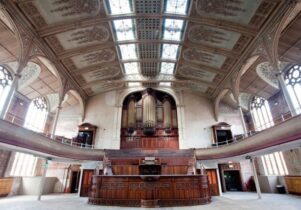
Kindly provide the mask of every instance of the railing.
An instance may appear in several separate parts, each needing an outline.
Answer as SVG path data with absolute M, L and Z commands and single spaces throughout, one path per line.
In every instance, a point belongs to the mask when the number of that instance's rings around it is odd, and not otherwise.
M 290 112 L 286 112 L 280 114 L 275 117 L 274 117 L 269 121 L 266 120 L 265 124 L 263 124 L 260 126 L 256 126 L 253 122 L 246 124 L 248 131 L 246 134 L 242 134 L 234 136 L 234 138 L 220 142 L 212 144 L 211 147 L 218 147 L 227 145 L 235 143 L 244 139 L 251 136 L 255 135 L 260 132 L 268 128 L 274 127 L 274 126 L 286 121 L 287 120 L 292 118 L 293 117 Z M 297 112 L 299 116 L 301 113 L 301 108 L 298 108 L 294 110 Z
M 211 145 L 211 147 L 218 147 L 235 143 L 244 139 L 251 136 L 255 135 L 261 131 L 274 126 L 287 120 L 291 118 L 292 118 L 290 112 L 285 112 L 287 113 L 282 113 L 272 119 L 271 121 L 267 122 L 259 127 L 257 126 L 255 130 L 255 125 L 252 123 L 247 124 L 249 128 L 247 133 L 234 136 L 234 138 L 221 142 L 216 143 Z M 77 142 L 73 139 L 66 138 L 61 136 L 55 136 L 51 139 L 60 143 L 68 145 L 82 148 L 87 149 L 95 149 L 95 146 L 90 144 L 82 143 Z M 5 120 L 17 125 L 26 129 L 29 129 L 24 127 L 24 119 L 21 118 L 10 113 L 7 113 L 6 116 Z M 139 138 L 140 137 L 128 137 L 126 140 L 127 143 L 133 142 L 134 145 Z M 51 137 L 49 133 L 45 133 L 44 131 L 40 132 L 33 131 L 39 134 L 43 135 L 49 138 Z M 301 108 L 299 108 L 295 110 L 300 116 L 301 112 Z

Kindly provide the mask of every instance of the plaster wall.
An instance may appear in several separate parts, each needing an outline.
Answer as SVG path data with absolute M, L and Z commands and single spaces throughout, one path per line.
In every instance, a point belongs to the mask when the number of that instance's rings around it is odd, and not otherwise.
M 213 137 L 212 126 L 220 122 L 225 122 L 231 125 L 233 135 L 242 134 L 243 130 L 240 119 L 239 112 L 224 104 L 220 104 L 220 113 L 218 122 L 215 121 L 213 113 L 213 106 L 212 102 L 208 99 L 195 94 L 186 91 L 183 95 L 183 99 L 185 119 L 185 133 L 184 131 L 185 139 L 184 137 L 185 142 L 180 149 L 193 148 L 201 148 L 210 147 L 213 141 Z
M 81 123 L 81 112 L 79 103 L 78 103 L 75 105 L 64 107 L 60 110 L 59 116 L 56 129 L 55 135 L 62 136 L 69 138 L 76 137 L 78 133 L 78 125 L 82 124 Z

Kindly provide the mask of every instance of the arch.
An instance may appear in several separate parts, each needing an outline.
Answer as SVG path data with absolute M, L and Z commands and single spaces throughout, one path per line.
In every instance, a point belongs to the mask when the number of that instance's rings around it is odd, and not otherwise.
M 59 94 L 60 98 L 63 98 L 64 94 L 64 88 L 63 81 L 59 72 L 56 67 L 51 60 L 50 60 L 44 56 L 39 55 L 35 57 L 43 64 L 44 65 L 45 65 L 48 70 L 58 79 L 59 85 Z
M 15 36 L 17 42 L 19 47 L 19 52 L 18 56 L 21 57 L 22 51 L 22 47 L 23 45 L 21 39 L 22 41 L 22 37 L 18 27 L 17 26 L 14 21 L 10 14 L 2 7 L 0 7 L 0 11 L 6 19 L 7 20 L 2 22 L 8 22 L 5 24 L 9 24 L 6 26 L 9 27 L 12 31 Z
M 239 101 L 240 87 L 240 82 L 242 77 L 247 71 L 257 60 L 260 56 L 258 55 L 253 55 L 247 59 L 245 63 L 240 69 L 236 78 L 234 81 L 233 88 L 233 94 L 234 98 L 238 104 Z
M 141 91 L 147 89 L 144 87 L 136 87 L 134 88 L 129 88 L 123 91 L 119 94 L 118 101 L 116 102 L 116 106 L 122 106 L 124 100 L 129 94 Z M 176 91 L 173 90 L 169 88 L 159 87 L 155 87 L 152 89 L 164 92 L 172 96 L 175 101 L 176 105 L 177 106 L 181 106 L 182 104 L 181 100 L 182 101 L 176 92 Z
M 225 89 L 223 89 L 218 95 L 214 101 L 214 117 L 216 121 L 218 121 L 219 111 L 219 107 L 221 99 L 230 91 L 232 92 L 231 89 L 227 88 Z
M 114 122 L 115 128 L 114 126 L 115 133 L 113 134 L 113 138 L 120 143 L 121 119 L 122 121 L 122 107 L 124 99 L 130 94 L 133 93 L 141 91 L 147 89 L 144 87 L 132 87 L 134 88 L 130 88 L 120 91 L 118 96 L 116 97 L 115 110 Z M 182 99 L 181 95 L 175 91 L 169 88 L 159 87 L 155 87 L 154 90 L 156 90 L 164 92 L 172 96 L 175 101 L 177 109 L 178 128 L 179 136 L 179 141 L 180 147 L 181 149 L 181 145 L 185 144 L 185 138 L 184 140 L 185 132 L 185 115 L 184 115 Z
M 84 121 L 85 115 L 85 103 L 81 96 L 77 91 L 73 89 L 69 89 L 64 95 L 65 96 L 61 99 L 64 100 L 64 99 L 68 93 L 69 92 L 76 98 L 79 103 L 81 116 L 81 120 Z
M 256 67 L 256 72 L 259 77 L 268 84 L 273 87 L 277 89 L 279 89 L 278 79 L 277 78 L 274 72 L 271 67 L 269 62 L 260 62 Z

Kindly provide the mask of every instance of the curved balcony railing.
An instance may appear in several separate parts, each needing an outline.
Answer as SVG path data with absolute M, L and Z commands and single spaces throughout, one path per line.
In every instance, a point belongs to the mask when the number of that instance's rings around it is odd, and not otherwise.
M 245 134 L 235 135 L 233 139 L 229 139 L 225 141 L 216 143 L 204 149 L 221 147 L 237 143 L 247 138 L 255 135 L 265 130 L 265 129 L 273 127 L 292 118 L 290 112 L 285 112 L 287 113 L 282 113 L 275 117 L 270 121 L 268 121 L 264 124 L 259 127 L 260 126 L 255 126 L 252 122 L 248 123 L 247 122 L 248 132 L 249 133 Z M 81 148 L 86 149 L 97 149 L 94 145 L 83 143 L 77 142 L 76 139 L 72 139 L 61 136 L 53 136 L 52 139 L 50 134 L 46 132 L 43 131 L 39 132 L 35 132 L 43 135 L 46 137 L 50 138 L 55 141 L 62 144 Z M 6 113 L 6 121 L 8 121 L 19 126 L 24 127 L 24 120 L 19 117 L 14 115 L 10 113 Z M 297 113 L 301 113 L 300 109 L 296 109 Z
M 292 118 L 292 116 L 290 112 L 287 112 L 279 114 L 278 115 L 272 118 L 272 120 L 268 121 L 266 120 L 265 124 L 263 124 L 260 126 L 256 125 L 252 122 L 246 123 L 246 124 L 248 131 L 246 134 L 242 134 L 236 135 L 231 139 L 212 144 L 211 147 L 219 147 L 236 143 L 247 138 L 257 134 L 267 129 L 275 126 Z M 295 110 L 296 112 L 297 113 L 301 114 L 301 109 L 299 108 Z

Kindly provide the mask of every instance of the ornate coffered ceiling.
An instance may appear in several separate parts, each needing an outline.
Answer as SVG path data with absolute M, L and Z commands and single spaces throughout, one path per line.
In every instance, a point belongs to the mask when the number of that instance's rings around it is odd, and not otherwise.
M 133 85 L 154 86 L 165 86 L 177 89 L 186 89 L 196 91 L 211 97 L 216 96 L 217 92 L 224 87 L 234 71 L 238 71 L 244 60 L 248 51 L 265 31 L 274 24 L 277 17 L 277 11 L 283 10 L 286 5 L 284 0 L 177 0 L 71 0 L 15 0 L 4 2 L 20 16 L 18 24 L 30 26 L 45 48 L 50 49 L 71 77 L 88 96 L 111 90 L 123 88 Z

